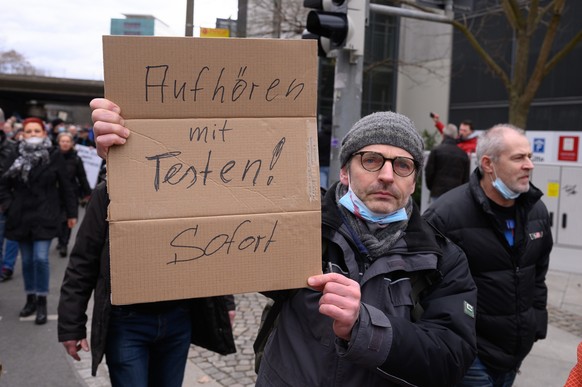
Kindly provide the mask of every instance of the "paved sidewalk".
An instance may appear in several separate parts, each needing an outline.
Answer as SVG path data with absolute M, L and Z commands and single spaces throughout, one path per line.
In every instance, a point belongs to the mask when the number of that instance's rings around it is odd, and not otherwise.
M 538 342 L 524 362 L 515 383 L 516 387 L 557 387 L 563 385 L 576 360 L 576 347 L 582 339 L 582 251 L 576 250 L 570 258 L 577 260 L 570 263 L 565 259 L 557 258 L 552 262 L 547 278 L 549 293 L 548 303 L 549 315 L 549 327 L 547 339 Z M 236 295 L 237 315 L 234 332 L 238 353 L 226 356 L 221 356 L 194 346 L 190 351 L 183 386 L 228 387 L 246 387 L 254 386 L 256 378 L 254 371 L 254 356 L 252 345 L 257 331 L 262 309 L 266 301 L 265 297 L 256 293 Z M 76 363 L 79 372 L 89 386 L 109 386 L 108 376 L 105 364 L 101 364 L 98 377 L 91 377 L 89 356 L 81 363 Z M 552 257 L 559 253 L 563 258 L 567 253 L 557 248 Z M 556 270 L 555 266 L 569 271 Z

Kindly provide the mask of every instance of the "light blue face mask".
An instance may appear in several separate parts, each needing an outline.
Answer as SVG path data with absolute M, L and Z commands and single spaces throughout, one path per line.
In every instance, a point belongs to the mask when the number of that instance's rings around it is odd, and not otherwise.
M 509 200 L 513 200 L 519 197 L 521 193 L 517 192 L 515 192 L 506 186 L 504 182 L 498 177 L 497 176 L 494 168 L 493 167 L 493 171 L 495 175 L 495 178 L 492 183 L 493 187 L 506 199 Z
M 362 202 L 352 190 L 350 185 L 348 191 L 339 201 L 339 203 L 356 216 L 368 222 L 384 225 L 400 221 L 407 220 L 406 210 L 402 208 L 387 215 L 375 213 L 368 209 L 366 205 Z

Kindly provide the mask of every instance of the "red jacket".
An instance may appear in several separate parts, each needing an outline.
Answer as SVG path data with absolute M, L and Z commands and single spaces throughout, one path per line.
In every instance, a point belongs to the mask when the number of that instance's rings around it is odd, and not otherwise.
M 472 134 L 468 139 L 460 140 L 457 145 L 458 147 L 467 153 L 474 153 L 476 152 L 477 140 L 477 136 L 476 134 Z

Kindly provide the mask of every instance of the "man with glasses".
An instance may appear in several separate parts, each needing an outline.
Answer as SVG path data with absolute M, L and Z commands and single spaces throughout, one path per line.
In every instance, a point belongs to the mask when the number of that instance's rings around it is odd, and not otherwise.
M 412 122 L 404 116 L 390 112 L 380 112 L 361 118 L 342 141 L 340 182 L 333 184 L 322 200 L 323 274 L 307 278 L 307 288 L 269 293 L 281 306 L 278 322 L 265 347 L 256 386 L 320 386 L 455 385 L 473 361 L 476 351 L 474 317 L 476 290 L 463 253 L 422 219 L 411 197 L 415 187 L 417 174 L 423 163 L 423 141 Z M 117 106 L 106 100 L 93 100 L 92 105 L 99 153 L 104 156 L 111 145 L 124 143 L 130 132 L 125 128 Z

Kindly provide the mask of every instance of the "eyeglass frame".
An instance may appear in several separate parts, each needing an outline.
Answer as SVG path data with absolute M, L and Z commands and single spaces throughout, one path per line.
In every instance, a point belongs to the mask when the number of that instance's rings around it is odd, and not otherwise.
M 365 170 L 369 172 L 377 172 L 381 170 L 385 165 L 386 161 L 390 161 L 392 167 L 392 171 L 399 177 L 407 177 L 412 175 L 418 169 L 418 165 L 415 159 L 408 157 L 402 156 L 398 156 L 393 158 L 389 158 L 385 157 L 381 153 L 373 151 L 360 151 L 352 154 L 352 157 L 360 154 L 360 163 L 362 167 Z M 378 155 L 383 158 L 383 163 L 378 169 L 374 170 L 370 170 L 365 167 L 363 163 L 363 155 L 367 153 L 373 153 Z M 398 159 L 404 159 L 412 161 L 414 166 L 413 171 L 409 174 L 404 176 L 396 172 L 394 168 L 394 161 Z

